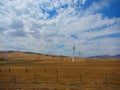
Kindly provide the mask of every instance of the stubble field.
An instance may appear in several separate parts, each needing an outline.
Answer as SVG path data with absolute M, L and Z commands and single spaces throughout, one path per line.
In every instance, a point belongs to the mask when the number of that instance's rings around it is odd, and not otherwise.
M 49 57 L 49 59 L 44 60 L 40 59 L 36 60 L 29 60 L 31 61 L 25 60 L 16 60 L 4 61 L 0 61 L 0 90 L 120 90 L 120 63 L 119 59 L 114 59 L 116 60 L 110 59 L 84 59 L 82 58 L 78 60 L 77 57 L 75 62 L 70 61 L 70 57 L 61 57 L 63 58 L 57 57 Z

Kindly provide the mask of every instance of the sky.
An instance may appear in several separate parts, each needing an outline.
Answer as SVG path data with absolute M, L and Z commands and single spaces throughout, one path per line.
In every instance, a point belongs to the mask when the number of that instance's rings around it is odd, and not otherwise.
M 88 57 L 86 56 L 103 55 L 113 55 L 120 54 L 120 4 L 120 0 L 0 0 L 0 51 L 5 50 L 5 51 L 9 50 L 20 51 L 34 52 L 46 54 L 64 55 L 71 56 L 72 54 L 72 49 L 74 45 L 75 47 L 75 55 L 78 56 L 80 51 L 81 56 Z

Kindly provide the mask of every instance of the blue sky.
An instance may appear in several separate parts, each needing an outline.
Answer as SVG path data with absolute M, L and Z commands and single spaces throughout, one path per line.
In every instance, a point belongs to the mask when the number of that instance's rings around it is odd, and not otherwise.
M 71 56 L 72 54 L 72 47 L 75 46 L 76 48 L 76 56 L 78 56 L 80 51 L 82 56 L 104 55 L 111 55 L 120 54 L 120 11 L 119 13 L 120 7 L 120 0 L 0 0 L 0 50 L 10 50 L 23 51 L 34 52 L 51 54 L 62 55 L 66 55 Z

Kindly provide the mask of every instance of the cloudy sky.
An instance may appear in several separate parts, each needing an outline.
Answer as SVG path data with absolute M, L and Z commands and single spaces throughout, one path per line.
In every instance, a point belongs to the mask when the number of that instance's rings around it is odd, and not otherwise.
M 81 52 L 81 56 L 104 55 L 111 55 L 120 54 L 120 12 L 119 14 L 120 6 L 120 0 L 0 0 L 0 50 L 10 50 L 23 51 L 34 52 L 51 54 L 64 55 L 71 55 L 72 53 L 72 47 L 75 46 L 76 51 L 76 55 L 78 55 L 78 52 Z

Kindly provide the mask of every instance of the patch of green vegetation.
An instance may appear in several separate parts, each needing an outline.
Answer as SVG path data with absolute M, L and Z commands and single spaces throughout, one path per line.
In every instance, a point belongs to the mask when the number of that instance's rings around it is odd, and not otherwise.
M 0 65 L 8 65 L 15 64 L 13 65 L 22 64 L 28 64 L 34 61 L 22 60 L 15 60 L 17 61 L 12 60 L 8 61 L 10 60 L 3 60 L 5 61 L 0 61 L 1 64 Z
M 3 58 L 0 58 L 0 61 L 5 61 L 7 59 Z

